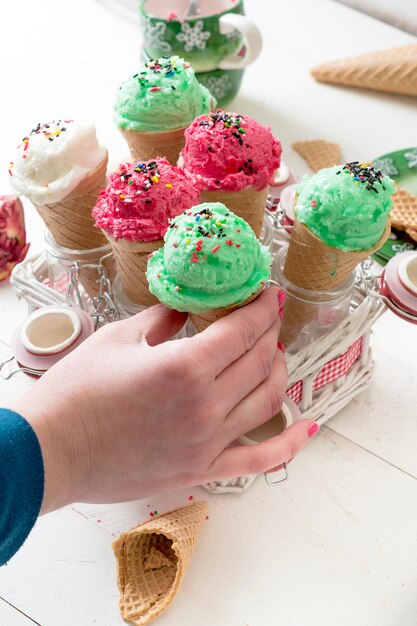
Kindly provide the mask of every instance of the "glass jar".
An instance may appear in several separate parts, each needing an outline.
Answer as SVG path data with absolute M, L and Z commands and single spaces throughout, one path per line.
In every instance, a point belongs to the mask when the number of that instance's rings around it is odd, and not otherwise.
M 327 291 L 319 291 L 307 290 L 299 287 L 287 279 L 283 272 L 286 254 L 289 247 L 286 246 L 277 251 L 272 268 L 271 277 L 287 295 L 284 307 L 284 315 L 281 326 L 280 339 L 284 344 L 287 353 L 294 354 L 336 328 L 349 312 L 355 278 L 355 272 L 341 285 Z
M 45 245 L 47 258 L 49 285 L 56 291 L 66 296 L 69 302 L 89 312 L 94 314 L 93 299 L 101 295 L 104 289 L 111 292 L 111 282 L 115 276 L 115 266 L 112 248 L 110 243 L 94 249 L 76 250 L 65 248 L 57 244 L 48 230 L 45 230 Z

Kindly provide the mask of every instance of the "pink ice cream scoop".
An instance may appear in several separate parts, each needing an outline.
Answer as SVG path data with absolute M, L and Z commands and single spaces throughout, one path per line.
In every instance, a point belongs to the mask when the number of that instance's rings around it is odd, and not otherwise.
M 122 238 L 131 242 L 148 242 L 162 239 L 169 225 L 170 220 L 179 215 L 189 208 L 199 203 L 201 189 L 201 185 L 181 169 L 173 166 L 163 157 L 152 161 L 121 164 L 118 170 L 110 174 L 107 187 L 101 192 L 92 213 L 96 226 L 112 236 L 116 241 Z
M 249 187 L 262 190 L 269 184 L 275 171 L 280 167 L 282 150 L 280 142 L 273 136 L 270 128 L 259 123 L 247 116 L 220 111 L 197 117 L 185 133 L 186 144 L 181 154 L 180 160 L 185 170 L 197 177 L 201 177 L 204 189 L 211 191 L 218 190 L 237 192 Z

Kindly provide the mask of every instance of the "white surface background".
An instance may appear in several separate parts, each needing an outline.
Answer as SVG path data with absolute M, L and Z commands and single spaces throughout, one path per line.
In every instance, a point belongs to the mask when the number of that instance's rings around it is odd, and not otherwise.
M 268 488 L 261 479 L 244 496 L 209 496 L 198 488 L 130 504 L 107 506 L 78 505 L 41 518 L 24 547 L 0 574 L 0 625 L 16 626 L 35 622 L 44 626 L 120 625 L 114 561 L 111 549 L 112 536 L 148 517 L 150 508 L 161 511 L 187 503 L 189 495 L 210 500 L 210 516 L 181 591 L 171 609 L 158 622 L 165 626 L 417 626 L 417 611 L 417 330 L 388 313 L 375 325 L 374 341 L 376 368 L 371 389 L 328 423 L 290 467 L 290 480 L 278 488 Z M 286 163 L 300 173 L 306 171 L 304 162 L 291 149 L 292 141 L 319 138 L 341 142 L 346 160 L 361 160 L 417 144 L 415 100 L 316 84 L 309 76 L 309 67 L 322 61 L 416 41 L 413 37 L 329 0 L 246 0 L 247 13 L 261 26 L 265 43 L 261 58 L 248 72 L 234 108 L 271 125 L 283 144 Z M 140 45 L 138 22 L 112 11 L 109 4 L 92 0 L 64 2 L 22 0 L 18 3 L 1 3 L 2 36 L 0 42 L 3 89 L 1 103 L 0 192 L 9 192 L 7 165 L 19 140 L 39 121 L 67 116 L 94 119 L 102 142 L 109 148 L 112 162 L 124 157 L 127 151 L 112 122 L 112 106 L 116 85 L 135 68 Z M 15 325 L 26 315 L 25 305 L 17 301 L 8 285 L 0 285 L 0 339 L 8 340 Z M 0 403 L 8 404 L 33 382 L 19 375 L 8 383 L 0 381 Z M 26 204 L 28 233 L 34 253 L 42 248 L 41 223 L 34 210 Z

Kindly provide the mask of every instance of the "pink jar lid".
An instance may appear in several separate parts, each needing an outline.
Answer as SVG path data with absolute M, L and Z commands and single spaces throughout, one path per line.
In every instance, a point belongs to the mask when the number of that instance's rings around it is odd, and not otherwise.
M 417 324 L 417 251 L 408 251 L 396 255 L 389 261 L 382 274 L 380 280 L 379 290 L 382 295 L 386 297 L 386 304 L 395 314 L 409 322 Z
M 21 324 L 16 328 L 11 341 L 11 348 L 16 359 L 20 366 L 44 372 L 72 351 L 94 332 L 94 322 L 88 313 L 76 307 L 56 306 L 52 305 L 39 308 L 35 311 Z

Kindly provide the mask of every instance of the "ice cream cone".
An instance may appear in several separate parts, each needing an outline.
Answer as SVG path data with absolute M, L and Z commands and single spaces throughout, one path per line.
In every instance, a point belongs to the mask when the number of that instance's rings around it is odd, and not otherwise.
M 201 202 L 220 202 L 246 221 L 250 225 L 258 238 L 263 226 L 265 208 L 269 190 L 269 185 L 266 188 L 260 191 L 253 188 L 248 188 L 241 191 L 234 192 L 222 191 L 203 191 L 201 195 Z
M 214 322 L 226 316 L 234 311 L 239 308 L 244 306 L 258 297 L 261 292 L 259 291 L 243 302 L 239 304 L 227 307 L 220 309 L 216 309 L 203 313 L 197 314 L 189 313 L 189 317 L 197 331 L 201 332 L 210 326 Z
M 106 157 L 95 170 L 85 177 L 77 187 L 59 202 L 42 205 L 35 205 L 38 212 L 57 243 L 66 248 L 77 250 L 97 248 L 105 244 L 106 240 L 101 231 L 95 227 L 91 213 L 100 191 L 106 186 L 106 173 L 108 157 Z
M 316 80 L 320 82 L 338 84 L 369 89 L 383 92 L 417 96 L 417 43 L 405 46 L 376 52 L 351 58 L 326 63 L 312 69 L 311 73 Z
M 328 142 L 324 140 L 312 140 L 310 141 L 297 142 L 292 145 L 293 149 L 301 155 L 305 159 L 312 170 L 316 172 L 324 168 L 340 164 L 341 154 L 340 146 L 335 143 Z
M 132 302 L 144 306 L 151 306 L 158 303 L 157 298 L 150 293 L 147 280 L 145 274 L 147 267 L 148 256 L 163 245 L 163 240 L 159 240 L 150 242 L 131 242 L 124 239 L 116 240 L 106 233 L 105 234 L 112 245 L 115 259 L 117 272 L 120 278 L 125 296 Z
M 296 218 L 294 224 L 283 270 L 285 276 L 294 286 L 314 292 L 327 291 L 343 285 L 352 274 L 356 267 L 360 263 L 382 246 L 389 236 L 390 232 L 390 222 L 388 221 L 383 234 L 377 244 L 370 249 L 346 252 L 329 246 L 316 237 L 307 227 Z M 293 295 L 289 289 L 289 294 L 284 307 L 284 317 L 281 328 L 280 338 L 284 345 L 289 346 L 295 341 L 303 327 L 315 316 L 316 306 L 292 297 L 297 295 L 295 289 Z M 320 302 L 320 297 L 315 297 L 313 302 Z
M 176 165 L 181 151 L 185 144 L 185 138 L 184 133 L 187 126 L 176 129 L 162 132 L 146 133 L 119 129 L 128 144 L 132 159 L 135 161 L 146 161 L 160 157 L 165 157 L 172 165 Z
M 409 229 L 413 230 L 417 230 L 417 196 L 412 194 L 405 189 L 399 187 L 395 194 L 392 197 L 394 205 L 390 213 L 390 216 L 393 227 L 399 230 L 405 230 Z
M 117 562 L 118 578 L 118 585 L 120 592 L 120 612 L 123 619 L 132 624 L 143 626 L 154 620 L 169 607 L 178 591 L 206 519 L 208 507 L 206 502 L 198 502 L 155 518 L 136 527 L 121 536 L 112 544 Z

